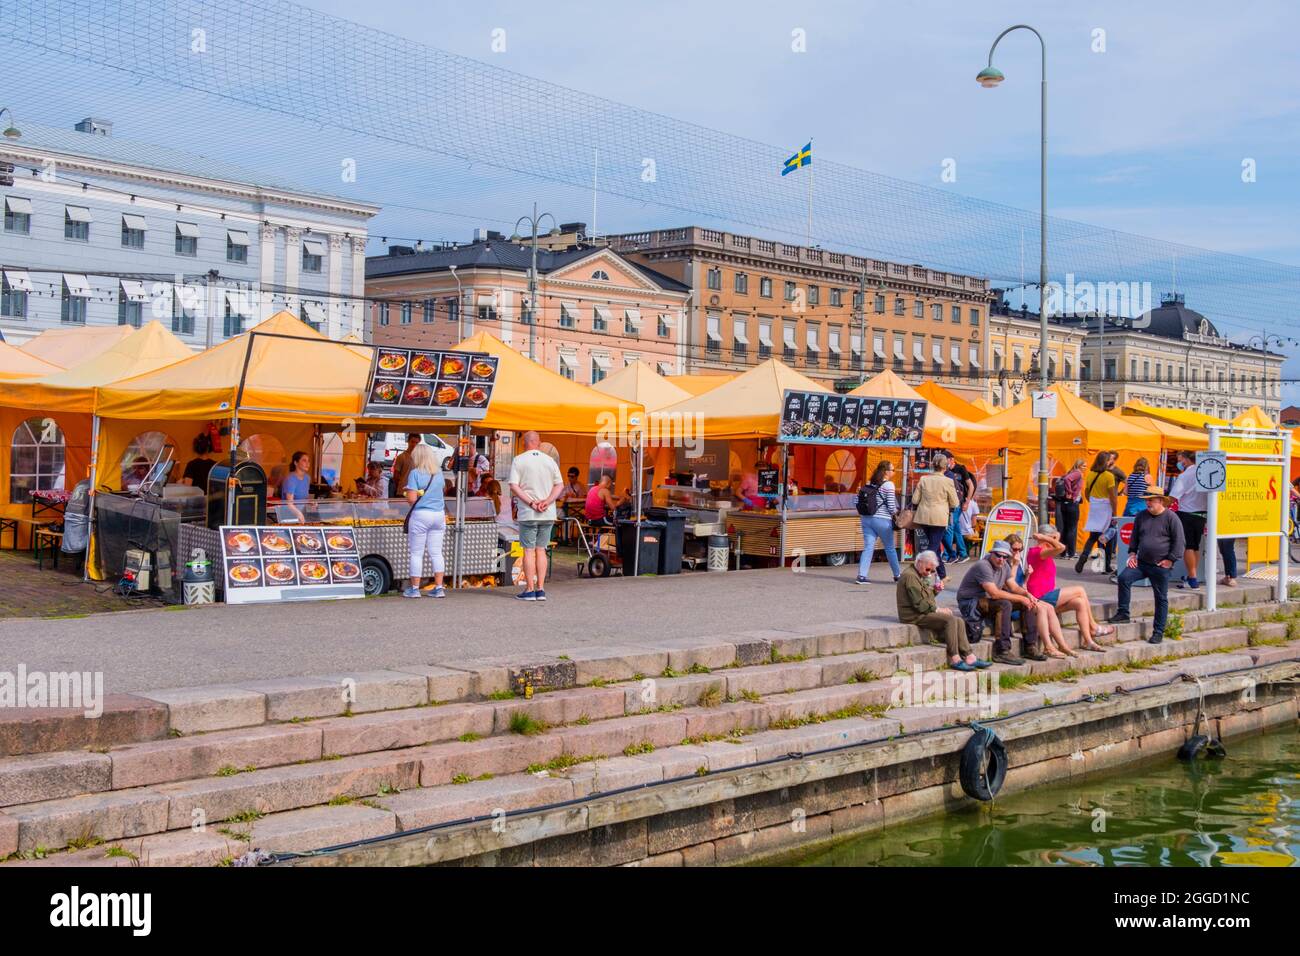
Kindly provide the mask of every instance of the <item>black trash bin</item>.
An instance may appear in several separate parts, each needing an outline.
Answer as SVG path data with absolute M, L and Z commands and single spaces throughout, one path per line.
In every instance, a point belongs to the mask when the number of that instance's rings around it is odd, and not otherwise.
M 617 527 L 617 548 L 623 567 L 623 575 L 633 576 L 637 550 L 639 546 L 639 562 L 635 564 L 640 574 L 657 574 L 660 548 L 665 528 L 664 522 L 646 520 L 641 521 L 639 541 L 638 541 L 636 521 L 631 520 L 619 520 Z
M 685 533 L 685 527 L 688 511 L 673 507 L 653 507 L 646 510 L 645 515 L 652 520 L 664 523 L 665 529 L 659 550 L 657 574 L 677 574 L 681 572 Z

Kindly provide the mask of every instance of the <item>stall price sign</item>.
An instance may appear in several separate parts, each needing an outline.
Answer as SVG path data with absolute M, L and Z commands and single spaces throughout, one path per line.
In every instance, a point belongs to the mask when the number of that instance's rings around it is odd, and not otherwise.
M 838 395 L 826 393 L 786 390 L 783 395 L 779 440 L 787 443 L 860 446 L 920 447 L 928 405 L 927 401 Z
M 1009 533 L 1018 533 L 1023 541 L 1028 542 L 1029 535 L 1033 533 L 1035 520 L 1033 513 L 1026 503 L 1013 500 L 1005 500 L 992 506 L 985 523 L 982 549 L 985 554 L 993 542 L 1004 539 Z
M 350 528 L 322 526 L 224 526 L 220 529 L 225 602 L 229 605 L 281 601 L 364 598 L 364 589 L 360 558 L 355 536 Z
M 485 353 L 383 347 L 375 351 L 368 383 L 365 410 L 366 415 L 439 418 L 454 421 L 478 421 L 485 417 L 494 386 L 498 368 L 498 357 Z

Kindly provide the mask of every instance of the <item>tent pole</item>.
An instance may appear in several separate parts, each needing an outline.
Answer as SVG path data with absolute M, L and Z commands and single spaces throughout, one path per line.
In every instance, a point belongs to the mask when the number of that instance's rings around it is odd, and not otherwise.
M 463 549 L 463 538 L 467 493 L 465 478 L 468 469 L 456 468 L 456 497 L 457 511 L 454 532 L 453 567 L 453 587 L 460 589 L 462 582 L 461 570 Z M 458 454 L 463 451 L 469 440 L 469 428 L 467 424 L 461 424 L 458 428 Z M 468 455 L 474 455 L 472 449 Z
M 97 485 L 98 446 L 100 427 L 100 418 L 96 413 L 92 418 L 92 437 L 90 457 L 90 470 L 89 475 L 90 481 L 87 514 L 87 539 L 83 561 L 83 581 L 89 581 L 89 562 L 91 558 L 91 543 L 93 534 L 95 497 Z
M 789 445 L 783 442 L 781 446 L 781 474 L 779 523 L 780 529 L 780 566 L 785 567 L 786 549 L 786 506 L 789 478 Z
M 633 480 L 633 490 L 635 497 L 635 525 L 636 545 L 633 550 L 634 556 L 633 576 L 639 576 L 639 558 L 641 537 L 642 509 L 641 495 L 642 491 L 642 454 L 641 435 L 637 433 L 632 449 L 631 457 L 634 471 Z

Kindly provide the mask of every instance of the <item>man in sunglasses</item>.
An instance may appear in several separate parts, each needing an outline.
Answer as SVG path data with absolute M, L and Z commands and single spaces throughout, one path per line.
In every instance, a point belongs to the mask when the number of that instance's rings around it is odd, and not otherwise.
M 992 658 L 995 662 L 1016 666 L 1024 664 L 1025 660 L 1014 655 L 1011 643 L 1012 610 L 1017 606 L 1028 612 L 1036 606 L 1037 600 L 1015 581 L 1012 564 L 1013 550 L 1007 541 L 996 541 L 990 548 L 987 554 L 968 569 L 957 592 L 958 609 L 967 626 L 968 640 L 973 644 L 981 639 L 986 621 L 991 622 L 994 630 L 994 649 Z M 1040 661 L 1047 659 L 1039 649 L 1036 614 L 1025 613 L 1025 658 Z

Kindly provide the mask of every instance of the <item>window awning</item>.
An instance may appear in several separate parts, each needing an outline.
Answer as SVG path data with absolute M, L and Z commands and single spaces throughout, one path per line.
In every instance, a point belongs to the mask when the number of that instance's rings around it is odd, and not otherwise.
M 901 337 L 896 336 L 894 340 L 894 350 L 893 352 L 894 358 L 900 361 L 904 360 L 904 347 Z
M 93 222 L 90 211 L 87 207 L 71 205 L 67 205 L 65 208 L 66 219 L 71 222 L 82 223 L 88 223 Z
M 749 344 L 747 333 L 747 322 L 743 319 L 738 318 L 734 320 L 733 329 L 733 333 L 734 341 L 739 344 L 745 345 Z
M 232 313 L 248 316 L 253 315 L 255 310 L 251 301 L 252 294 L 239 289 L 227 289 L 224 295 Z
M 796 330 L 793 323 L 786 325 L 783 329 L 783 341 L 785 346 L 790 349 L 796 349 Z
M 33 210 L 32 204 L 30 200 L 22 197 L 12 196 L 7 196 L 5 201 L 7 210 L 12 213 L 31 215 Z
M 147 227 L 146 221 L 144 217 L 136 214 L 122 214 L 122 220 L 124 228 L 132 230 L 144 231 Z
M 873 339 L 873 357 L 884 360 L 886 356 L 883 349 L 883 336 L 878 339 Z
M 608 324 L 611 318 L 610 311 L 608 308 L 601 306 L 595 306 L 594 310 L 596 318 Z
M 31 293 L 33 289 L 29 274 L 24 270 L 9 269 L 3 272 L 4 281 L 13 289 L 22 292 Z
M 240 246 L 248 246 L 250 243 L 248 233 L 243 231 L 235 230 L 227 230 L 228 242 L 233 245 Z
M 148 294 L 143 283 L 135 280 L 121 279 L 120 283 L 122 295 L 129 301 L 134 302 L 145 302 L 148 298 Z
M 721 343 L 720 328 L 720 318 L 715 315 L 707 316 L 706 323 L 706 335 L 710 343 Z
M 591 357 L 594 364 L 602 370 L 609 370 L 611 367 L 611 360 L 610 355 L 592 352 Z
M 924 356 L 923 341 L 919 338 L 913 341 L 913 357 L 916 362 L 924 362 Z
M 572 321 L 576 323 L 578 315 L 576 306 L 567 302 L 561 302 L 561 318 L 567 320 Z
M 969 350 L 969 363 L 972 368 L 980 369 L 981 365 L 979 359 L 979 351 L 977 346 L 971 346 Z
M 771 335 L 771 327 L 767 324 L 760 324 L 759 329 L 759 344 L 766 347 L 772 347 L 773 343 Z
M 958 368 L 962 367 L 962 360 L 960 354 L 960 345 L 956 343 L 952 343 L 950 346 L 950 362 L 953 367 Z
M 302 305 L 308 321 L 315 324 L 324 324 L 326 320 L 326 316 L 324 307 L 321 303 L 315 302 L 308 302 Z
M 942 343 L 936 340 L 937 341 L 932 342 L 932 359 L 935 364 L 943 364 Z
M 475 296 L 475 304 L 480 307 L 496 307 L 496 295 L 493 293 L 480 293 Z
M 86 275 L 76 274 L 64 274 L 63 279 L 64 285 L 68 295 L 72 297 L 88 298 L 93 294 Z
M 993 348 L 993 353 L 996 360 L 1001 361 L 1003 358 L 1003 351 L 1001 347 L 995 345 Z
M 815 328 L 806 328 L 806 343 L 808 351 L 815 352 L 820 352 L 819 335 L 819 329 Z
M 199 238 L 200 234 L 198 224 L 178 221 L 176 224 L 176 231 L 179 236 L 187 238 Z
M 573 370 L 577 368 L 577 357 L 575 353 L 565 352 L 561 351 L 559 354 L 559 360 L 562 365 Z
M 625 320 L 626 324 L 634 329 L 639 329 L 641 324 L 641 314 L 639 309 L 629 308 L 625 310 Z
M 666 376 L 674 374 L 675 370 L 674 366 L 672 362 L 661 361 L 657 363 L 659 373 Z
M 323 257 L 326 253 L 326 247 L 323 241 L 312 239 L 304 239 L 302 243 L 304 250 L 309 254 Z
M 860 355 L 862 351 L 862 338 L 859 334 L 853 333 L 850 338 L 850 346 L 851 352 L 855 355 Z
M 841 354 L 841 340 L 840 333 L 832 330 L 829 334 L 828 343 L 829 351 L 837 355 Z
M 672 327 L 674 323 L 674 318 L 670 315 L 666 313 L 660 313 L 658 316 L 658 321 L 662 323 L 666 327 Z

